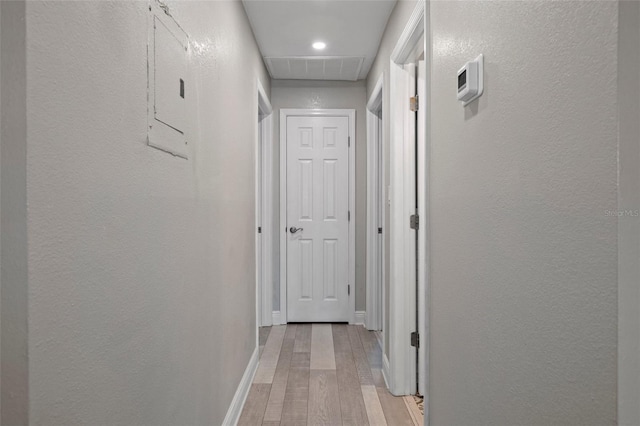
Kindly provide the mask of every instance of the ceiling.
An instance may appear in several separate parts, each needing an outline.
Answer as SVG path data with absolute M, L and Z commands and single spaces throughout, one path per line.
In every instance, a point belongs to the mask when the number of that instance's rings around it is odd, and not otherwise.
M 350 80 L 357 80 L 366 78 L 377 52 L 386 25 L 396 0 L 242 0 L 260 49 L 272 78 L 279 79 Z M 311 44 L 317 41 L 326 42 L 326 49 L 316 51 Z

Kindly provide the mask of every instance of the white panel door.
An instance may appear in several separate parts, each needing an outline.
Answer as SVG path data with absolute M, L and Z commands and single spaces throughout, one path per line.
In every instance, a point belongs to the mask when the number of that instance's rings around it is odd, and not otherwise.
M 336 322 L 349 320 L 348 268 L 349 256 L 349 156 L 348 137 L 349 117 L 287 117 L 287 150 L 287 321 L 292 322 Z

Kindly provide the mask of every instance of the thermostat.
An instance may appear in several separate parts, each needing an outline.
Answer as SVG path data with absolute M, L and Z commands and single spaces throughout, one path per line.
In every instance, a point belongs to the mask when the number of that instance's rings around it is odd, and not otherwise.
M 467 105 L 472 101 L 482 95 L 483 91 L 483 56 L 481 53 L 475 60 L 468 62 L 458 71 L 457 76 L 458 85 L 457 86 L 457 99 L 463 102 L 463 106 Z

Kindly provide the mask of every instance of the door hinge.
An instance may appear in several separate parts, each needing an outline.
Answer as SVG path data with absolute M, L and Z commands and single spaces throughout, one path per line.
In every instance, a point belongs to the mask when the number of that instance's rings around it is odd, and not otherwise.
M 262 229 L 259 225 L 258 229 L 258 233 L 262 233 Z
M 378 227 L 378 234 L 382 234 L 382 227 Z
M 411 346 L 413 347 L 420 348 L 420 340 L 419 333 L 414 331 L 410 335 Z
M 417 96 L 412 96 L 414 97 L 410 97 L 410 109 L 413 113 L 414 112 L 419 110 L 419 97 Z
M 350 147 L 350 136 L 348 136 L 348 147 Z
M 419 228 L 419 215 L 415 214 L 410 216 L 410 228 L 413 229 L 418 230 Z
M 348 294 L 350 297 L 350 286 L 348 283 Z
M 348 212 L 348 221 L 350 221 L 350 209 Z

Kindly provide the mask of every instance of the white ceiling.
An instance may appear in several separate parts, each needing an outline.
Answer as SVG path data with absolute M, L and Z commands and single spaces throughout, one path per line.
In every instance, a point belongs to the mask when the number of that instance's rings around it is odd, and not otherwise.
M 283 79 L 357 80 L 366 78 L 377 52 L 386 25 L 396 0 L 242 0 L 256 39 L 272 78 Z M 325 50 L 314 50 L 311 45 L 316 41 L 326 42 Z

